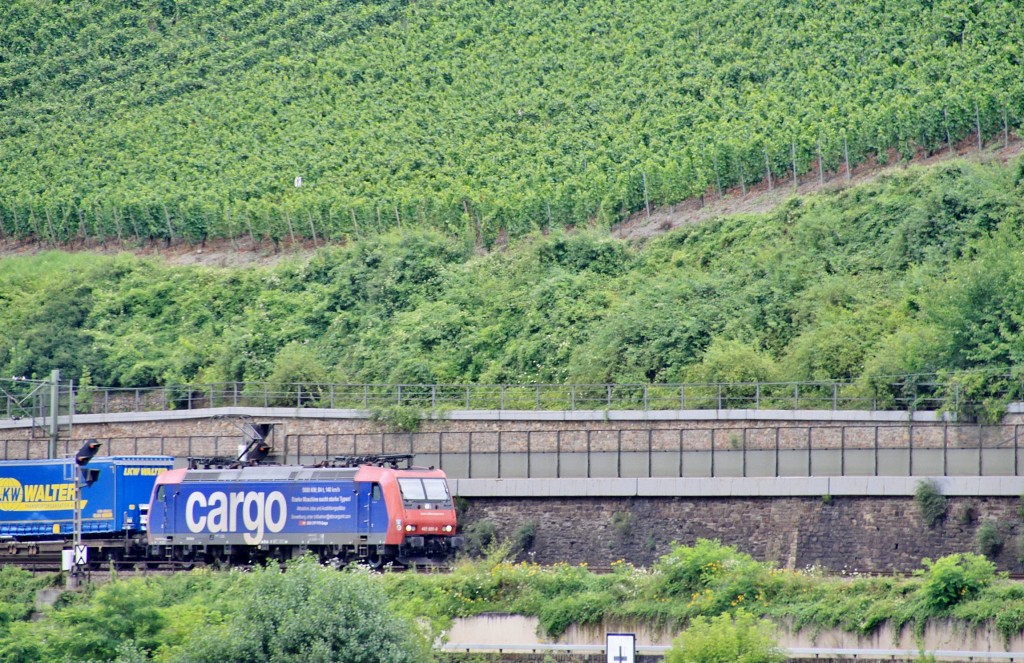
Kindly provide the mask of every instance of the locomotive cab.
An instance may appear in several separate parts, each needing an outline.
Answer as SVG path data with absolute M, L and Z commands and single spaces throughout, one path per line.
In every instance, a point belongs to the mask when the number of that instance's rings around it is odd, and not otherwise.
M 381 485 L 390 520 L 385 543 L 390 557 L 402 564 L 434 564 L 450 558 L 462 544 L 462 538 L 456 535 L 456 513 L 443 471 L 428 469 L 394 469 L 365 465 L 360 467 L 355 477 L 356 481 Z

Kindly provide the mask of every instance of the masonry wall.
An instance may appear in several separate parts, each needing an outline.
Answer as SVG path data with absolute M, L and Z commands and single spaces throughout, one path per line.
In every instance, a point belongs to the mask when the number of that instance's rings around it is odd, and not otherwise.
M 275 422 L 272 444 L 276 452 L 294 461 L 298 454 L 323 458 L 341 454 L 396 453 L 434 454 L 475 452 L 486 453 L 510 452 L 599 451 L 647 452 L 772 451 L 777 449 L 862 450 L 905 448 L 941 450 L 983 449 L 1003 452 L 1024 466 L 1024 428 L 1015 414 L 999 426 L 945 424 L 935 413 L 917 413 L 913 418 L 901 413 L 714 411 L 650 412 L 451 412 L 443 419 L 425 419 L 416 432 L 391 432 L 387 423 L 370 419 L 367 412 L 248 408 L 224 408 L 216 410 L 77 416 L 73 428 L 62 433 L 59 454 L 75 450 L 85 438 L 103 440 L 105 454 L 217 455 L 236 448 L 243 439 L 242 425 L 247 422 Z M 46 457 L 47 431 L 23 420 L 0 420 L 0 457 L 9 459 Z
M 461 501 L 460 528 L 470 539 L 485 521 L 495 526 L 498 537 L 520 541 L 529 525 L 535 529 L 533 541 L 519 557 L 547 564 L 558 562 L 604 567 L 621 558 L 637 565 L 649 565 L 671 549 L 673 542 L 692 544 L 699 538 L 717 539 L 761 560 L 771 561 L 786 569 L 822 566 L 835 571 L 908 572 L 921 568 L 922 557 L 936 558 L 956 552 L 975 552 L 978 527 L 987 520 L 997 524 L 1006 542 L 995 560 L 1002 571 L 1024 572 L 1020 560 L 1022 540 L 1021 499 L 1016 497 L 949 498 L 946 519 L 933 529 L 923 524 L 912 497 L 838 497 L 826 498 L 666 498 L 662 497 L 606 498 L 472 498 Z

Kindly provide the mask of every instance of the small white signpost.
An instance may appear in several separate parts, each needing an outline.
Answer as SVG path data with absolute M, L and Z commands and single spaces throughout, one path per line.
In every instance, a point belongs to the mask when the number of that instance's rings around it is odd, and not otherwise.
M 76 545 L 74 551 L 74 562 L 75 566 L 82 567 L 86 566 L 88 563 L 88 546 L 84 545 Z
M 635 634 L 614 634 L 610 633 L 606 635 L 606 659 L 607 663 L 635 663 Z

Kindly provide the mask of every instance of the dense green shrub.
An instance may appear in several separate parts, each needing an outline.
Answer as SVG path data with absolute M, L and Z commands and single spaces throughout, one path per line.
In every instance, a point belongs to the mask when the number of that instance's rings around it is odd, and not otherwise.
M 284 663 L 346 661 L 354 663 L 408 663 L 431 660 L 429 645 L 414 622 L 394 614 L 389 608 L 381 586 L 362 571 L 339 572 L 320 566 L 312 558 L 290 563 L 284 574 L 274 565 L 254 571 L 245 584 L 246 594 L 240 598 L 238 610 L 224 623 L 211 625 L 196 635 L 189 647 L 177 656 L 182 663 L 218 662 L 222 661 Z
M 775 625 L 769 621 L 761 619 L 746 611 L 738 611 L 736 615 L 724 614 L 713 617 L 696 617 L 687 628 L 673 642 L 673 646 L 666 654 L 665 663 L 781 663 L 787 658 L 778 645 Z
M 933 610 L 935 614 L 941 614 L 959 603 L 973 599 L 983 589 L 991 583 L 995 576 L 995 565 L 981 556 L 969 553 L 946 556 L 935 561 L 927 558 L 921 560 L 925 567 L 921 592 L 927 606 Z

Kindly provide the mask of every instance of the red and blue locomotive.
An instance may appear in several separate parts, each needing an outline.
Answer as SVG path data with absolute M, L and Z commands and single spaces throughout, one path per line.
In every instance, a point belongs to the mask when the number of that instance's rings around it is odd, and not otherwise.
M 391 562 L 403 565 L 436 565 L 448 561 L 462 544 L 445 474 L 437 469 L 411 467 L 411 455 L 339 458 L 332 466 L 304 467 L 232 462 L 228 467 L 173 469 L 173 457 L 115 457 L 91 459 L 96 482 L 81 488 L 82 532 L 93 566 L 109 560 L 194 563 L 247 564 L 273 559 L 284 560 L 309 553 L 340 564 L 363 560 L 375 567 Z M 73 490 L 75 466 L 68 460 L 0 462 L 0 540 L 7 540 L 10 556 L 37 555 L 43 542 L 58 549 L 70 540 L 74 513 Z
M 313 553 L 325 561 L 363 560 L 375 566 L 391 562 L 401 564 L 439 564 L 450 558 L 463 541 L 456 533 L 455 511 L 444 473 L 440 470 L 410 467 L 411 456 L 393 455 L 340 459 L 342 467 L 310 467 L 257 465 L 228 469 L 179 469 L 164 473 L 157 479 L 150 505 L 149 531 L 150 558 L 242 564 Z

